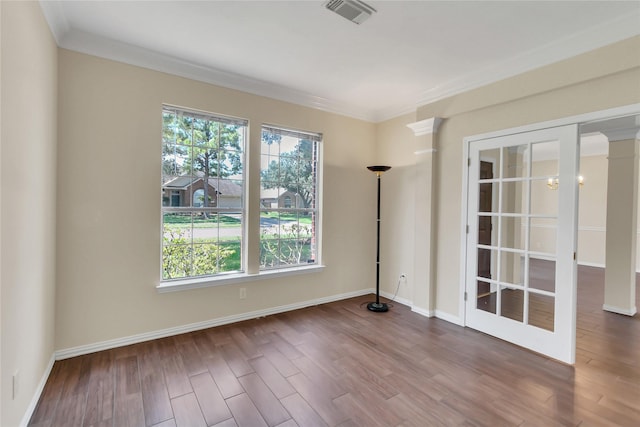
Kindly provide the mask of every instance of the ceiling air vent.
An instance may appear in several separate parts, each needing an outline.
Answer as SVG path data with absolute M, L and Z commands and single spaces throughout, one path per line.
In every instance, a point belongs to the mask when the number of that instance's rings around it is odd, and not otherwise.
M 369 18 L 376 10 L 370 6 L 358 0 L 329 0 L 323 5 L 328 9 L 356 24 L 360 24 Z

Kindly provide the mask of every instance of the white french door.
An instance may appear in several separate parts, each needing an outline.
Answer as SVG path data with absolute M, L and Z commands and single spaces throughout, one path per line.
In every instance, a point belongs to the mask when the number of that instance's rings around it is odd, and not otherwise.
M 469 142 L 469 149 L 467 258 L 465 315 L 467 326 L 570 364 L 575 362 L 576 288 L 577 265 L 576 261 L 579 141 L 577 124 Z

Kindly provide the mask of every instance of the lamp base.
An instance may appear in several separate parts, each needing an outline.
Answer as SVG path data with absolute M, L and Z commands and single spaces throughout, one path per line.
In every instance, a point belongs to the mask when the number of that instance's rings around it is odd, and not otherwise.
M 388 310 L 388 305 L 385 303 L 380 303 L 372 302 L 368 304 L 367 305 L 367 309 L 374 312 L 387 312 Z

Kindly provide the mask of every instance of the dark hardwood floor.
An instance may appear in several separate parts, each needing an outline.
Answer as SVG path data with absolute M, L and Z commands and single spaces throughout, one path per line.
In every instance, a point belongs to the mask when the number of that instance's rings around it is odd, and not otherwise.
M 396 303 L 388 313 L 371 313 L 362 305 L 372 297 L 362 297 L 120 348 L 56 362 L 29 426 L 164 426 L 282 426 L 447 426 L 451 425 L 474 426 L 640 426 L 640 316 L 628 317 L 602 311 L 604 273 L 599 268 L 579 267 L 578 342 L 576 366 L 568 366 L 469 329 L 462 328 L 438 319 L 427 319 Z

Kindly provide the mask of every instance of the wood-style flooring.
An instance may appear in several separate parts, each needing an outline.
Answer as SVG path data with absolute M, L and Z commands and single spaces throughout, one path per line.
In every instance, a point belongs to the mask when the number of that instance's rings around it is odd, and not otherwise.
M 372 313 L 364 305 L 372 296 L 361 297 L 87 355 L 56 362 L 29 426 L 88 426 L 105 427 L 148 426 L 250 426 L 339 426 L 343 427 L 408 426 L 640 426 L 640 316 L 629 317 L 603 312 L 603 273 L 599 268 L 579 267 L 577 365 L 568 366 L 475 331 L 433 318 L 425 318 L 396 303 L 388 313 Z

